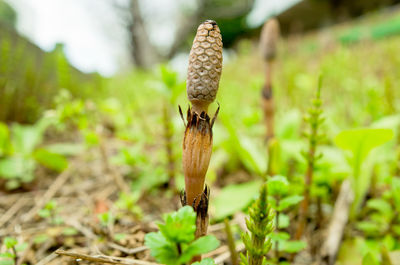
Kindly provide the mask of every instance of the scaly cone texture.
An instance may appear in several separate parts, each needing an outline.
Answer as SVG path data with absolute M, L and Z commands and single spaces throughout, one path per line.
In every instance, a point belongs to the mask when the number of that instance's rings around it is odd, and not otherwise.
M 263 57 L 265 61 L 271 61 L 275 59 L 277 52 L 277 43 L 279 38 L 280 32 L 279 25 L 278 21 L 274 18 L 272 18 L 265 23 L 262 29 L 260 41 L 260 50 Z
M 186 203 L 193 206 L 197 206 L 201 199 L 204 188 L 205 177 L 211 157 L 212 143 L 212 128 L 216 115 L 212 120 L 207 113 L 208 107 L 215 99 L 217 92 L 222 69 L 222 39 L 219 28 L 215 21 L 207 20 L 198 27 L 196 36 L 194 40 L 190 55 L 187 79 L 187 90 L 188 98 L 192 105 L 187 114 L 187 122 L 183 144 L 183 167 L 185 178 Z
M 193 111 L 200 115 L 203 111 L 207 113 L 208 105 L 214 101 L 217 93 L 220 78 L 222 70 L 222 37 L 218 26 L 215 21 L 207 20 L 198 27 L 196 36 L 193 42 L 190 54 L 187 81 L 187 93 L 189 101 L 192 103 Z

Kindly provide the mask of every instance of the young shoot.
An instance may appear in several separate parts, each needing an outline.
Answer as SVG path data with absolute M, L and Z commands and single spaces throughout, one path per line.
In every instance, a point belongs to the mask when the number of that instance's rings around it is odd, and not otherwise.
M 158 223 L 159 232 L 153 232 L 146 235 L 145 240 L 145 245 L 150 248 L 152 256 L 160 263 L 168 265 L 176 265 L 185 264 L 191 261 L 193 257 L 210 252 L 220 246 L 218 241 L 213 235 L 208 235 L 195 239 L 196 223 L 196 214 L 191 206 L 185 206 L 175 212 L 164 215 L 164 223 Z M 213 261 L 207 259 L 199 263 L 194 263 L 203 265 L 213 264 Z

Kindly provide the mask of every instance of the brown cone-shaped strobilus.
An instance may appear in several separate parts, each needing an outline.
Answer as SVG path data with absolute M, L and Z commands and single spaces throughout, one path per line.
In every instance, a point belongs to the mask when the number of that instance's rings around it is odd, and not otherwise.
M 205 179 L 211 157 L 213 136 L 212 129 L 215 120 L 219 110 L 219 106 L 213 118 L 210 118 L 208 111 L 208 106 L 215 100 L 219 85 L 219 82 L 222 70 L 222 37 L 218 26 L 215 21 L 207 20 L 198 27 L 196 36 L 194 40 L 190 54 L 187 78 L 187 95 L 191 105 L 187 111 L 183 144 L 183 152 L 182 156 L 184 177 L 185 177 L 185 190 L 181 198 L 182 204 L 192 206 L 197 213 L 196 226 L 196 238 L 207 234 L 208 218 L 209 187 L 205 187 Z M 198 261 L 202 257 L 195 257 L 193 261 Z M 179 110 L 183 119 L 182 109 Z

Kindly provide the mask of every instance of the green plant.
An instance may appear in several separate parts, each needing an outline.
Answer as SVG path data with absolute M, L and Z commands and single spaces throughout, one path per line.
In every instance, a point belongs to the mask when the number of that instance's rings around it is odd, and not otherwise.
M 178 81 L 178 76 L 176 72 L 164 65 L 163 64 L 160 68 L 162 82 L 162 86 L 165 97 L 163 107 L 163 117 L 162 115 L 163 122 L 165 151 L 167 156 L 167 168 L 169 183 L 168 183 L 171 188 L 175 188 L 175 177 L 176 173 L 175 164 L 175 153 L 173 147 L 175 146 L 173 139 L 174 132 L 174 128 L 171 117 L 171 106 L 174 106 L 178 97 L 182 90 L 182 85 Z
M 297 240 L 290 240 L 290 235 L 286 232 L 279 230 L 287 228 L 290 226 L 289 216 L 284 213 L 284 211 L 289 209 L 289 208 L 298 204 L 303 200 L 303 196 L 289 194 L 289 190 L 290 186 L 288 181 L 286 177 L 278 175 L 269 178 L 267 183 L 268 187 L 269 203 L 271 206 L 271 208 L 275 210 L 275 232 L 271 236 L 272 242 L 275 243 L 275 257 L 278 261 L 280 257 L 280 251 L 287 253 L 293 253 L 297 252 L 301 250 L 305 247 L 305 242 Z
M 156 258 L 157 261 L 163 264 L 170 265 L 186 264 L 188 262 L 194 257 L 211 251 L 218 247 L 219 243 L 217 239 L 212 235 L 208 235 L 195 239 L 196 224 L 196 214 L 191 206 L 184 206 L 176 212 L 164 215 L 164 223 L 158 223 L 159 232 L 153 232 L 146 235 L 145 240 L 145 245 L 149 247 L 151 251 L 151 255 Z M 201 264 L 212 264 L 212 261 L 208 260 L 204 260 Z
M 354 220 L 356 213 L 357 213 L 371 182 L 371 176 L 369 173 L 362 170 L 362 166 L 368 155 L 373 149 L 387 142 L 393 138 L 393 131 L 390 129 L 381 129 L 364 128 L 360 129 L 355 129 L 345 130 L 339 133 L 335 138 L 335 144 L 342 149 L 348 151 L 347 156 L 348 161 L 352 168 L 352 173 L 351 177 L 353 190 L 355 196 L 351 211 L 350 217 Z
M 141 209 L 137 203 L 140 197 L 140 193 L 136 192 L 132 192 L 130 193 L 120 193 L 119 197 L 115 204 L 120 209 L 136 217 L 141 217 L 143 213 Z
M 4 247 L 5 245 L 6 251 L 1 253 L 0 254 L 0 265 L 16 265 L 18 261 L 18 252 L 20 252 L 27 248 L 27 244 L 25 243 L 19 243 L 17 239 L 12 237 L 4 237 L 3 242 Z
M 307 162 L 307 166 L 304 183 L 304 198 L 301 204 L 299 216 L 299 221 L 295 237 L 297 240 L 301 238 L 306 225 L 306 218 L 307 218 L 310 201 L 310 191 L 313 184 L 313 177 L 315 165 L 316 161 L 322 157 L 322 154 L 317 155 L 317 145 L 321 143 L 322 139 L 325 137 L 319 130 L 325 119 L 322 115 L 323 111 L 321 107 L 322 105 L 321 95 L 322 77 L 319 78 L 318 86 L 315 97 L 312 101 L 312 107 L 308 110 L 308 114 L 305 118 L 305 121 L 310 125 L 310 131 L 305 133 L 305 134 L 308 139 L 308 143 L 309 147 L 307 152 L 303 154 Z
M 107 211 L 109 212 L 105 212 L 98 215 L 98 219 L 100 220 L 101 227 L 102 226 L 106 228 L 107 228 L 114 225 L 115 219 L 114 215 L 111 212 Z
M 356 227 L 360 230 L 371 240 L 375 240 L 382 243 L 388 251 L 394 251 L 400 248 L 396 242 L 396 237 L 400 236 L 400 179 L 393 177 L 389 183 L 390 187 L 378 198 L 372 198 L 367 201 L 366 205 L 361 214 L 366 217 L 361 221 L 357 222 Z
M 272 244 L 270 235 L 274 229 L 273 218 L 274 220 L 274 214 L 267 200 L 267 184 L 262 184 L 259 197 L 249 209 L 249 219 L 246 219 L 246 224 L 249 231 L 242 235 L 243 242 L 246 248 L 246 255 L 241 254 L 241 265 L 257 265 L 266 264 L 267 261 L 265 256 L 271 248 Z
M 50 223 L 55 225 L 59 225 L 63 223 L 63 219 L 57 214 L 59 210 L 57 206 L 57 202 L 54 200 L 50 200 L 50 201 L 46 203 L 43 209 L 39 210 L 38 215 L 43 218 L 49 220 Z
M 65 157 L 40 146 L 43 141 L 45 131 L 55 121 L 50 117 L 45 116 L 34 125 L 26 125 L 14 124 L 9 130 L 6 125 L 2 124 L 0 126 L 0 141 L 1 145 L 0 150 L 0 178 L 6 179 L 6 187 L 9 189 L 13 189 L 17 188 L 23 183 L 30 183 L 34 178 L 34 172 L 38 164 L 40 164 L 48 168 L 57 172 L 61 172 L 68 167 L 68 162 Z

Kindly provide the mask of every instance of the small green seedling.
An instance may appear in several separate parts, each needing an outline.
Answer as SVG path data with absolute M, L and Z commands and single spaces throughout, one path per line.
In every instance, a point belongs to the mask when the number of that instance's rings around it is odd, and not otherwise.
M 145 245 L 149 247 L 151 251 L 151 255 L 160 263 L 168 265 L 174 265 L 185 264 L 190 261 L 193 257 L 209 252 L 215 249 L 220 245 L 218 241 L 213 235 L 208 235 L 195 239 L 196 223 L 196 215 L 192 207 L 186 206 L 180 209 L 176 212 L 164 215 L 164 223 L 159 223 L 158 226 L 160 231 L 147 234 L 145 238 Z M 213 264 L 212 260 L 207 259 L 195 264 L 208 265 Z
M 57 202 L 54 200 L 50 200 L 50 201 L 46 203 L 43 209 L 39 210 L 38 215 L 43 218 L 50 221 L 48 222 L 55 225 L 59 225 L 63 223 L 63 220 L 58 214 L 59 209 L 57 207 Z
M 279 252 L 283 251 L 287 253 L 295 253 L 305 248 L 305 244 L 303 241 L 295 240 L 290 240 L 290 235 L 286 232 L 280 231 L 280 229 L 286 229 L 289 225 L 289 217 L 283 212 L 293 206 L 297 205 L 303 200 L 303 196 L 295 195 L 289 195 L 289 183 L 286 177 L 277 175 L 268 180 L 268 186 L 269 202 L 272 208 L 276 211 L 275 220 L 275 224 L 276 230 L 271 236 L 272 241 L 275 243 L 275 258 L 279 261 Z
M 98 217 L 100 221 L 101 226 L 106 227 L 112 226 L 114 224 L 115 220 L 115 219 L 112 213 L 110 212 L 106 212 L 99 214 Z
M 18 252 L 20 252 L 26 249 L 27 245 L 26 243 L 21 243 L 19 244 L 18 240 L 12 237 L 6 237 L 3 239 L 3 243 L 7 250 L 4 252 L 0 253 L 0 265 L 13 265 L 17 264 L 18 256 Z
M 142 211 L 140 207 L 138 206 L 137 201 L 138 201 L 140 197 L 140 193 L 136 192 L 132 193 L 121 193 L 118 200 L 117 199 L 116 205 L 118 208 L 134 216 L 135 217 L 141 217 L 142 215 Z

